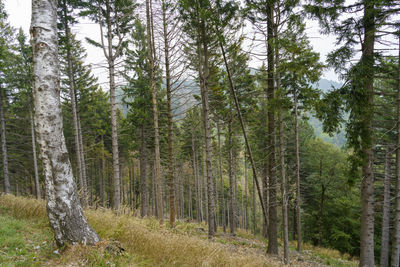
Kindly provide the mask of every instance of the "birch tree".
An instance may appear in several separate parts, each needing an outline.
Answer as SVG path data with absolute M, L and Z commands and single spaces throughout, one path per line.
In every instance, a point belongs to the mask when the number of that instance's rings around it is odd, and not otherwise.
M 68 243 L 94 244 L 99 241 L 99 237 L 86 221 L 80 204 L 66 147 L 65 142 L 61 112 L 60 93 L 60 84 L 57 35 L 57 0 L 44 0 L 42 1 L 32 1 L 31 35 L 33 50 L 33 58 L 34 88 L 33 92 L 35 112 L 35 128 L 38 135 L 38 141 L 43 168 L 47 201 L 47 212 L 51 228 L 53 229 L 57 245 L 62 246 Z

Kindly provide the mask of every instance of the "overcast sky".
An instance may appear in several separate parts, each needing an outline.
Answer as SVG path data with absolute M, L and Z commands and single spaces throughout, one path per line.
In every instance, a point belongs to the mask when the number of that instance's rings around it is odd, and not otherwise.
M 31 0 L 5 0 L 5 6 L 9 16 L 8 20 L 13 27 L 18 28 L 22 27 L 25 33 L 28 34 L 30 25 L 31 13 Z M 307 33 L 310 39 L 310 41 L 315 51 L 320 53 L 321 57 L 321 61 L 325 61 L 326 55 L 334 48 L 335 36 L 320 35 L 319 30 L 318 23 L 314 21 L 307 21 Z M 94 74 L 99 77 L 99 81 L 102 85 L 103 88 L 106 88 L 107 76 L 107 72 L 105 68 L 103 68 L 105 62 L 103 53 L 101 49 L 95 48 L 83 41 L 84 46 L 88 52 L 87 63 L 92 64 Z M 83 20 L 80 24 L 72 28 L 72 32 L 77 34 L 78 39 L 84 40 L 85 37 L 89 37 L 98 41 L 100 35 L 99 30 L 99 26 L 88 20 Z M 323 78 L 331 80 L 338 81 L 337 75 L 331 70 L 326 70 L 323 74 Z M 253 65 L 257 65 L 257 61 L 251 64 Z

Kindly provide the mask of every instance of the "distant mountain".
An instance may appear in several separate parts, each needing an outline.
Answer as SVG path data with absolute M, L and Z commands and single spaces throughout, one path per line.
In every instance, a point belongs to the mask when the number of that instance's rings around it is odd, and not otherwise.
M 313 126 L 315 135 L 319 137 L 325 141 L 330 143 L 335 144 L 340 147 L 341 147 L 346 144 L 347 140 L 342 126 L 342 128 L 339 133 L 332 135 L 334 136 L 329 136 L 327 133 L 323 132 L 323 128 L 322 123 L 321 121 L 310 114 L 310 118 L 309 118 L 308 122 Z M 322 79 L 314 86 L 319 89 L 324 93 L 326 93 L 334 89 L 340 88 L 343 85 L 337 82 L 325 79 Z

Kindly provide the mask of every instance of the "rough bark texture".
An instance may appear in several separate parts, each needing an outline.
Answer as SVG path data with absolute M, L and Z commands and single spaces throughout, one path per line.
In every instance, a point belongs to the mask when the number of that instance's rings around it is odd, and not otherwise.
M 391 262 L 392 266 L 399 266 L 400 262 L 400 60 L 398 63 L 398 74 L 397 97 L 397 124 L 396 128 L 397 132 L 396 139 L 396 167 L 395 176 L 396 180 L 395 187 L 395 193 L 394 222 L 392 249 Z M 399 59 L 400 57 L 400 31 L 399 33 Z
M 4 98 L 5 93 L 4 88 L 0 87 L 0 114 L 1 134 L 2 154 L 3 166 L 4 186 L 4 191 L 7 195 L 11 193 L 11 189 L 9 177 L 8 162 L 7 146 L 6 137 L 5 121 L 4 114 Z
M 294 94 L 294 100 L 295 122 L 295 139 L 296 161 L 296 223 L 297 245 L 297 251 L 300 252 L 301 250 L 301 239 L 302 241 L 301 232 L 301 196 L 300 185 L 301 187 L 300 180 L 300 162 L 299 141 L 299 137 L 298 108 L 297 93 L 294 89 L 293 96 Z
M 35 127 L 38 135 L 38 141 L 43 167 L 47 200 L 47 212 L 50 224 L 54 232 L 57 245 L 62 246 L 66 243 L 74 243 L 93 244 L 99 241 L 98 236 L 86 221 L 79 200 L 65 143 L 61 113 L 58 54 L 57 31 L 57 0 L 43 0 L 41 1 L 32 1 L 32 12 L 31 33 L 33 50 L 34 82 Z
M 209 104 L 208 82 L 209 74 L 209 61 L 208 42 L 206 32 L 206 26 L 203 20 L 200 27 L 204 62 L 203 60 L 203 71 L 204 69 L 203 78 L 202 96 L 203 116 L 205 136 L 206 167 L 207 177 L 207 192 L 208 196 L 207 200 L 208 222 L 208 235 L 209 239 L 214 239 L 215 235 L 214 218 L 215 215 L 214 210 L 214 194 L 212 174 L 212 160 L 211 135 L 211 131 L 209 113 L 210 113 Z
M 373 104 L 373 83 L 374 79 L 373 75 L 374 59 L 375 27 L 375 20 L 374 16 L 375 12 L 374 1 L 366 1 L 364 8 L 364 41 L 361 61 L 364 70 L 368 70 L 368 73 L 364 73 L 363 88 L 368 94 L 367 98 L 368 104 L 362 104 L 365 108 L 362 115 L 363 135 L 361 139 L 362 153 L 364 157 L 364 163 L 362 169 L 361 200 L 362 206 L 361 217 L 360 252 L 360 266 L 374 266 L 374 184 L 373 161 L 372 138 L 373 134 L 372 130 Z
M 390 185 L 391 179 L 390 170 L 391 150 L 389 146 L 387 146 L 385 156 L 384 182 L 384 199 L 383 204 L 382 227 L 381 245 L 380 264 L 381 267 L 385 267 L 389 266 L 389 243 L 390 221 Z
M 151 0 L 146 0 L 146 7 L 147 29 L 147 41 L 149 49 L 148 50 L 148 58 L 150 66 L 150 77 L 152 96 L 152 101 L 154 124 L 155 162 L 155 177 L 157 196 L 157 217 L 160 221 L 160 223 L 163 223 L 163 205 L 162 192 L 161 169 L 160 151 L 159 134 L 158 112 L 157 95 L 157 90 L 155 81 L 154 48 L 154 43 L 152 39 L 152 29 L 153 29 L 151 21 L 152 11 L 150 8 L 151 4 Z
M 32 109 L 30 106 L 29 111 L 30 117 L 31 131 L 32 149 L 33 161 L 34 169 L 34 173 L 35 191 L 37 199 L 40 199 L 41 197 L 41 192 L 39 180 L 38 165 L 37 160 L 36 143 L 34 126 L 34 122 Z

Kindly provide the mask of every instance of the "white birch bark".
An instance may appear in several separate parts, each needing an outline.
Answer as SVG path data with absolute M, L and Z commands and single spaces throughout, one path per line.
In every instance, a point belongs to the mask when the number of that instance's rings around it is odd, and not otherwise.
M 33 0 L 32 5 L 31 34 L 33 51 L 34 79 L 34 88 L 33 92 L 35 112 L 34 118 L 42 162 L 47 202 L 47 212 L 51 228 L 53 229 L 57 245 L 62 246 L 68 243 L 94 244 L 100 240 L 97 234 L 88 224 L 83 214 L 73 177 L 72 169 L 65 142 L 61 112 L 60 93 L 60 84 L 57 35 L 57 0 Z

